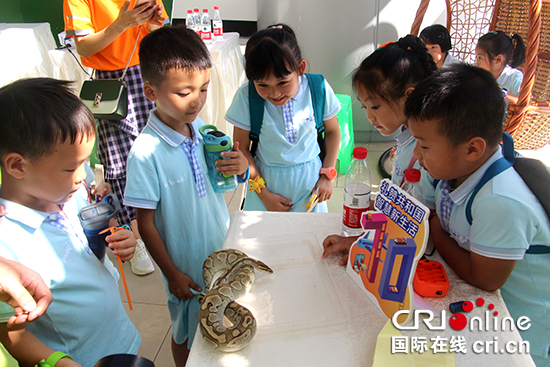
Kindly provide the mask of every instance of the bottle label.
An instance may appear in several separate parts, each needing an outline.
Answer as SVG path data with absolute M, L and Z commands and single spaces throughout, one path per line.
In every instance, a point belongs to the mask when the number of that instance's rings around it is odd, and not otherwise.
M 209 40 L 212 38 L 212 34 L 208 26 L 203 26 L 201 32 L 201 38 L 204 40 Z
M 213 30 L 214 36 L 222 36 L 223 34 L 223 24 L 222 20 L 214 20 L 213 23 Z
M 348 227 L 353 228 L 361 228 L 361 224 L 360 222 L 362 213 L 366 212 L 368 209 L 368 207 L 364 208 L 351 207 L 344 205 L 343 218 L 343 224 Z

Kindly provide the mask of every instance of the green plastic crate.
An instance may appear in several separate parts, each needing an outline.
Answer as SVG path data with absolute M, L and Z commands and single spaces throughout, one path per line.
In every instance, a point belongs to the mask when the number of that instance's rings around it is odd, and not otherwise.
M 341 174 L 345 174 L 352 158 L 353 150 L 355 148 L 352 111 L 352 101 L 351 96 L 343 94 L 336 94 L 336 97 L 340 100 L 341 108 L 337 115 L 341 136 L 339 152 L 337 157 L 338 165 L 338 172 Z

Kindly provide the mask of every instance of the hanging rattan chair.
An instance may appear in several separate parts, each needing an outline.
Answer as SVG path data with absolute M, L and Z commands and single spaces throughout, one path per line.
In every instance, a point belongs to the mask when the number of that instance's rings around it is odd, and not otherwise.
M 466 62 L 475 62 L 475 47 L 480 36 L 492 30 L 501 30 L 507 33 L 517 32 L 526 42 L 526 61 L 523 67 L 524 77 L 517 104 L 510 104 L 504 129 L 514 137 L 515 148 L 519 150 L 535 150 L 543 147 L 550 142 L 550 31 L 550 0 L 545 0 L 445 0 L 447 7 L 447 27 L 451 36 L 453 47 L 453 56 Z M 430 0 L 421 0 L 410 34 L 418 35 L 422 21 Z

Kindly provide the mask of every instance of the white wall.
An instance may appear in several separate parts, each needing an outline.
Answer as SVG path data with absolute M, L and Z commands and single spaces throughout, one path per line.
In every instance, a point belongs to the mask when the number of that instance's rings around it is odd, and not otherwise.
M 222 19 L 233 20 L 248 20 L 257 21 L 256 0 L 174 0 L 172 17 L 186 19 L 187 11 L 189 9 L 199 8 L 202 15 L 202 9 L 207 8 L 211 16 L 213 11 L 214 6 L 219 6 Z

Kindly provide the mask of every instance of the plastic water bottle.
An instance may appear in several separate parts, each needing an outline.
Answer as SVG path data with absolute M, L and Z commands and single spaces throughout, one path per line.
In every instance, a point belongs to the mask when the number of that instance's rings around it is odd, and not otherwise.
M 111 233 L 100 233 L 109 227 L 109 222 L 121 209 L 120 203 L 116 195 L 112 194 L 108 194 L 101 202 L 83 207 L 79 212 L 78 216 L 84 232 L 88 240 L 89 247 L 99 260 L 103 261 L 107 245 L 108 245 L 105 238 Z
M 347 170 L 346 174 L 344 190 L 343 227 L 343 236 L 357 236 L 362 234 L 363 230 L 360 222 L 362 214 L 369 209 L 370 205 L 372 175 L 367 160 L 367 149 L 363 147 L 356 147 L 353 151 L 353 158 Z
M 424 196 L 421 185 L 420 186 L 421 171 L 417 169 L 411 168 L 405 170 L 404 178 L 405 180 L 402 187 L 403 190 L 419 201 L 424 204 Z
M 192 10 L 188 10 L 187 12 L 186 21 L 186 27 L 191 30 L 196 31 L 195 22 L 193 12 Z
M 203 125 L 199 130 L 199 132 L 203 138 L 205 149 L 205 156 L 208 168 L 208 173 L 213 188 L 215 192 L 220 193 L 231 191 L 236 189 L 238 185 L 237 179 L 235 175 L 226 175 L 216 170 L 215 161 L 225 159 L 221 154 L 223 152 L 232 150 L 231 140 L 227 135 L 220 131 L 218 131 L 216 126 L 212 125 Z
M 211 19 L 208 13 L 208 9 L 203 9 L 203 13 L 201 19 L 201 37 L 206 44 L 208 44 L 212 43 L 212 34 L 211 23 Z
M 194 8 L 193 16 L 194 18 L 195 30 L 200 36 L 201 32 L 201 17 L 199 13 L 199 9 L 198 8 Z
M 213 28 L 213 32 L 214 40 L 217 41 L 222 41 L 223 39 L 223 23 L 220 12 L 218 6 L 214 6 L 214 11 L 212 20 Z

